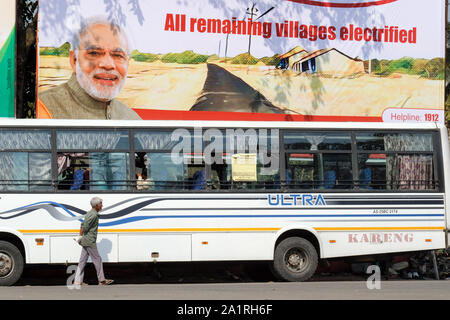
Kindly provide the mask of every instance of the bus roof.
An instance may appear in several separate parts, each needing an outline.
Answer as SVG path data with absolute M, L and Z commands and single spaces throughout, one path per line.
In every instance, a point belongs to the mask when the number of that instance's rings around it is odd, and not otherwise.
M 301 129 L 369 129 L 400 130 L 404 129 L 409 130 L 415 129 L 419 130 L 442 129 L 443 125 L 436 123 L 399 123 L 369 122 L 321 122 L 277 121 L 208 121 L 204 120 L 200 121 L 182 120 L 82 120 L 38 119 L 22 119 L 0 118 L 0 127 L 13 127 L 17 128 L 34 127 L 57 127 L 65 128 L 70 127 L 93 128 L 99 127 L 106 128 L 149 128 L 154 127 L 165 128 L 189 127 L 214 128 L 260 128 Z

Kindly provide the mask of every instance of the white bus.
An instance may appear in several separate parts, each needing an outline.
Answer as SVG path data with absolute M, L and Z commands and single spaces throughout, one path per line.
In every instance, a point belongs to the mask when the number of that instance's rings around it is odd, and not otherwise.
M 313 275 L 320 259 L 441 249 L 448 247 L 449 210 L 450 196 L 449 148 L 446 128 L 433 124 L 274 122 L 188 121 L 5 120 L 0 121 L 0 285 L 12 285 L 19 279 L 25 264 L 51 264 L 78 263 L 81 248 L 74 239 L 79 233 L 80 224 L 93 196 L 100 196 L 105 204 L 100 216 L 98 247 L 104 262 L 270 261 L 276 276 L 287 281 L 305 281 Z

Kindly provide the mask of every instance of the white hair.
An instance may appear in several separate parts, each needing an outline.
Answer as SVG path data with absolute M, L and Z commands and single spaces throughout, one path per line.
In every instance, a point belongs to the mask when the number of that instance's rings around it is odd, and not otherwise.
M 92 27 L 96 25 L 105 25 L 110 26 L 112 31 L 115 33 L 121 33 L 124 37 L 126 41 L 127 50 L 126 52 L 130 57 L 131 53 L 131 47 L 129 39 L 126 33 L 122 27 L 118 24 L 104 17 L 92 17 L 81 22 L 81 25 L 79 30 L 73 34 L 71 42 L 71 49 L 75 54 L 78 58 L 78 51 L 80 48 L 80 38 Z
M 91 199 L 90 203 L 92 208 L 93 208 L 99 204 L 103 202 L 103 200 L 102 199 L 98 197 L 95 197 Z

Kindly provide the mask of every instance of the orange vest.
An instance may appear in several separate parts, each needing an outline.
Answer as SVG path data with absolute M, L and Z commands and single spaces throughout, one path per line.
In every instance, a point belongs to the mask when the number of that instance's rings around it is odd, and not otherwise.
M 37 99 L 36 114 L 36 118 L 39 119 L 52 119 L 52 116 L 50 112 L 43 102 L 39 99 Z

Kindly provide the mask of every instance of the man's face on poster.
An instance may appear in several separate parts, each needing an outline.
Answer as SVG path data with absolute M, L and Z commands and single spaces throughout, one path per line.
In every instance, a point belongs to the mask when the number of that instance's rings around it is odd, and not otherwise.
M 119 94 L 125 83 L 128 71 L 129 56 L 128 55 L 128 42 L 123 33 L 110 25 L 101 24 L 97 24 L 92 26 L 81 35 L 79 39 L 80 43 L 78 52 L 71 51 L 70 56 L 70 60 L 72 68 L 76 74 L 80 86 L 93 98 L 100 101 L 109 101 L 115 98 Z

